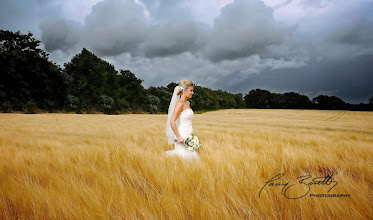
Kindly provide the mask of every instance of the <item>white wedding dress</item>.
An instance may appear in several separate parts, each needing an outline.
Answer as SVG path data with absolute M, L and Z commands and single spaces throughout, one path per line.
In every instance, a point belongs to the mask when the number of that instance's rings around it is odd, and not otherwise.
M 188 137 L 193 133 L 192 121 L 193 117 L 194 114 L 192 109 L 191 108 L 187 108 L 180 113 L 179 118 L 179 124 L 177 128 L 181 137 L 185 140 Z M 187 159 L 199 159 L 199 157 L 196 151 L 192 152 L 188 150 L 186 146 L 177 142 L 174 142 L 175 149 L 173 150 L 166 151 L 166 154 L 170 156 L 174 156 L 176 155 L 182 158 Z M 176 135 L 174 133 L 174 139 L 177 139 Z

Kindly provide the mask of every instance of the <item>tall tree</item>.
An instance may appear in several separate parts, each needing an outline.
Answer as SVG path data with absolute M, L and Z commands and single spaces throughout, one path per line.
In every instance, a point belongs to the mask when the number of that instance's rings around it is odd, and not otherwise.
M 67 107 L 71 110 L 84 111 L 91 110 L 107 112 L 111 112 L 115 110 L 125 109 L 129 107 L 128 102 L 123 98 L 129 93 L 124 88 L 120 88 L 118 72 L 115 69 L 113 65 L 99 58 L 93 53 L 84 48 L 83 48 L 81 52 L 73 57 L 70 62 L 64 64 L 65 68 L 64 70 L 67 75 L 69 80 L 68 91 L 68 96 Z
M 143 80 L 142 80 L 138 78 L 129 70 L 120 70 L 119 79 L 118 83 L 120 88 L 124 88 L 127 92 L 127 94 L 124 98 L 128 101 L 131 110 L 133 110 L 138 111 L 136 110 L 144 111 L 146 108 L 147 92 L 143 86 L 142 85 Z
M 49 61 L 47 53 L 39 48 L 40 42 L 32 37 L 32 33 L 22 34 L 19 31 L 15 32 L 0 30 L 0 97 L 1 109 L 5 106 L 15 110 L 24 110 L 28 105 L 32 105 L 38 108 L 45 109 L 62 109 L 66 96 L 66 92 L 67 80 L 65 76 L 58 65 Z

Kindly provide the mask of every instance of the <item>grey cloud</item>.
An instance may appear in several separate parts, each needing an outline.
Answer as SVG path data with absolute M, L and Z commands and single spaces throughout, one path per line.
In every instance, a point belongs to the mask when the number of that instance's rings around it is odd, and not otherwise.
M 27 0 L 29 1 L 21 0 L 16 0 L 8 1 L 2 0 L 0 3 L 0 28 L 4 30 L 20 31 L 23 33 L 32 32 L 35 38 L 40 39 L 40 33 L 38 29 L 40 19 L 41 20 L 50 17 L 62 17 L 58 7 L 52 2 L 44 2 L 44 0 Z
M 373 96 L 373 87 L 370 85 L 373 79 L 371 63 L 373 62 L 373 55 L 367 57 L 354 59 L 346 62 L 334 61 L 323 61 L 295 69 L 281 69 L 277 70 L 265 69 L 259 74 L 252 74 L 246 75 L 241 73 L 235 72 L 217 80 L 212 86 L 234 92 L 248 93 L 252 89 L 260 88 L 268 90 L 272 92 L 297 92 L 306 95 L 311 99 L 316 96 L 321 94 L 328 95 L 334 95 L 341 98 L 345 101 L 351 103 L 367 103 L 369 97 Z M 232 79 L 237 82 L 234 84 L 227 84 L 227 79 Z M 236 80 L 237 78 L 242 80 Z
M 246 93 L 252 89 L 259 88 L 267 89 L 273 92 L 287 92 L 292 91 L 307 95 L 311 98 L 319 94 L 335 95 L 349 102 L 366 102 L 365 98 L 373 95 L 372 89 L 368 82 L 372 82 L 371 67 L 373 51 L 372 36 L 373 6 L 372 2 L 360 3 L 346 2 L 338 4 L 327 1 L 283 1 L 295 7 L 299 7 L 298 2 L 305 7 L 311 7 L 320 13 L 308 14 L 302 19 L 298 19 L 298 29 L 280 24 L 273 18 L 273 10 L 258 0 L 237 0 L 223 8 L 212 27 L 200 25 L 191 15 L 188 1 L 142 0 L 147 9 L 135 3 L 135 0 L 105 0 L 95 6 L 80 28 L 67 21 L 59 26 L 45 20 L 43 32 L 43 43 L 62 59 L 63 53 L 69 46 L 79 48 L 84 46 L 115 65 L 119 69 L 131 69 L 139 78 L 144 79 L 144 86 L 163 86 L 172 81 L 177 81 L 183 78 L 189 78 L 203 86 L 235 92 Z M 80 41 L 76 42 L 78 28 Z M 73 53 L 65 52 L 71 57 Z M 319 9 L 320 5 L 326 9 Z M 73 36 L 68 38 L 67 33 Z
M 47 51 L 51 52 L 55 50 L 59 50 L 64 51 L 77 45 L 80 47 L 85 47 L 92 50 L 100 56 L 112 56 L 128 52 L 134 55 L 142 53 L 140 49 L 148 31 L 149 27 L 149 21 L 146 17 L 144 7 L 138 4 L 133 0 L 106 0 L 96 4 L 92 9 L 89 15 L 85 19 L 85 23 L 79 26 L 75 23 L 63 20 L 44 20 L 40 26 L 42 33 L 42 40 Z
M 290 2 L 291 4 L 293 0 L 287 0 L 287 1 L 280 4 L 274 6 L 273 8 L 276 9 L 283 7 L 290 4 Z
M 326 6 L 329 2 L 334 1 L 332 0 L 302 0 L 297 3 L 305 7 L 317 8 L 321 8 Z
M 144 86 L 162 86 L 166 85 L 172 81 L 178 81 L 182 78 L 191 79 L 195 79 L 197 75 L 202 76 L 201 72 L 198 70 L 206 70 L 206 61 L 200 59 L 188 52 L 183 53 L 172 56 L 148 58 L 146 57 L 133 57 L 129 54 L 122 54 L 111 59 L 110 60 L 115 66 L 121 69 L 129 69 L 137 75 L 140 79 L 146 79 L 144 82 Z
M 227 59 L 234 59 L 249 56 L 255 54 L 259 54 L 266 51 L 267 47 L 274 44 L 281 44 L 285 40 L 291 29 L 288 28 L 276 22 L 273 17 L 273 10 L 262 2 L 257 0 L 237 0 L 221 9 L 221 14 L 214 20 L 214 25 L 209 42 L 205 50 L 206 57 L 213 61 L 219 61 Z
M 344 26 L 333 32 L 326 37 L 327 42 L 328 41 L 333 41 L 337 43 L 346 44 L 365 44 L 372 45 L 373 43 L 373 21 L 369 21 L 365 19 L 360 19 L 358 20 L 353 22 L 353 24 L 348 26 Z
M 50 0 L 36 0 L 38 4 L 47 4 L 49 1 Z
M 147 21 L 146 22 L 144 8 L 133 0 L 105 0 L 100 2 L 93 6 L 90 14 L 86 17 L 85 21 L 86 27 L 97 28 L 99 27 L 102 28 L 109 26 L 121 27 L 128 25 L 146 25 Z
M 83 42 L 90 48 L 100 55 L 107 56 L 116 55 L 127 52 L 131 52 L 136 54 L 140 44 L 143 42 L 148 28 L 148 21 L 145 15 L 145 11 L 143 7 L 137 4 L 132 0 L 106 0 L 97 4 L 92 8 L 92 12 L 85 18 L 85 25 L 83 29 Z
M 222 9 L 220 16 L 216 18 L 213 28 L 193 20 L 180 19 L 184 13 L 189 15 L 188 1 L 172 1 L 168 0 L 150 1 L 142 1 L 148 11 L 155 14 L 159 13 L 167 15 L 168 21 L 158 20 L 150 21 L 147 17 L 145 8 L 133 0 L 105 0 L 95 5 L 83 24 L 79 36 L 76 25 L 66 22 L 46 21 L 41 25 L 43 40 L 48 51 L 58 50 L 65 51 L 70 46 L 75 46 L 80 36 L 80 47 L 87 47 L 102 56 L 113 56 L 128 52 L 135 56 L 162 57 L 187 52 L 202 54 L 210 60 L 214 61 L 231 60 L 265 52 L 268 46 L 282 43 L 288 35 L 289 29 L 276 22 L 273 17 L 273 10 L 258 0 L 238 0 Z M 174 16 L 167 14 L 169 10 L 177 12 L 178 19 L 170 19 Z
M 207 40 L 207 26 L 193 22 L 189 21 L 179 21 L 175 20 L 165 24 L 155 26 L 149 31 L 147 39 L 145 41 L 144 48 L 144 52 L 147 57 L 160 57 L 182 53 L 188 51 L 194 51 L 198 49 L 204 45 Z
M 75 22 L 58 19 L 53 19 L 47 20 L 41 23 L 40 28 L 42 32 L 41 38 L 45 48 L 47 51 L 51 51 L 60 50 L 65 52 L 69 50 L 74 48 L 80 41 L 80 37 L 81 25 Z
M 333 61 L 338 60 L 341 62 L 345 62 L 365 55 L 369 56 L 373 55 L 373 17 L 371 13 L 373 6 L 372 2 L 366 2 L 356 5 L 351 5 L 351 3 L 347 3 L 343 5 L 343 9 L 335 8 L 335 12 L 331 13 L 327 16 L 323 16 L 318 18 L 319 19 L 316 24 L 325 20 L 329 22 L 322 23 L 318 26 L 323 26 L 324 31 L 318 34 L 318 40 L 312 41 L 313 47 L 307 49 L 315 56 L 319 56 Z M 350 16 L 346 17 L 347 11 Z
M 23 5 L 21 1 L 1 1 L 0 14 L 0 27 L 3 29 L 9 28 L 10 24 L 12 26 L 16 26 L 15 23 L 18 24 L 20 20 L 24 19 L 25 23 L 29 24 L 29 23 L 35 15 L 35 7 L 32 7 L 32 1 L 28 4 L 24 4 Z
M 300 5 L 301 4 L 305 6 L 311 7 L 315 7 L 319 8 L 322 7 L 321 0 L 304 0 L 300 1 Z
M 260 75 L 262 72 L 281 69 L 299 68 L 300 65 L 297 60 L 269 59 L 270 58 L 261 59 L 258 55 L 232 60 L 225 60 L 218 63 L 214 63 L 201 57 L 196 56 L 188 52 L 176 55 L 167 57 L 143 58 L 145 57 L 132 57 L 127 53 L 113 59 L 112 61 L 117 68 L 130 69 L 141 78 L 147 78 L 143 83 L 147 86 L 151 85 L 158 86 L 167 84 L 172 80 L 176 81 L 180 78 L 190 78 L 198 82 L 198 84 L 209 87 L 228 76 L 232 78 L 232 73 L 239 73 L 241 78 L 237 79 L 231 78 L 229 85 L 226 80 L 221 81 L 226 84 L 225 88 L 236 81 L 240 81 L 240 79 L 244 79 L 246 75 Z M 230 92 L 234 87 L 230 87 Z M 216 86 L 213 88 L 221 88 Z
M 163 23 L 176 19 L 192 19 L 192 15 L 190 1 L 182 0 L 140 0 L 146 7 L 150 14 L 152 18 L 156 20 L 158 22 Z
M 366 1 L 356 5 L 346 4 L 345 9 L 340 12 L 332 17 L 335 23 L 329 26 L 333 26 L 324 38 L 328 43 L 333 43 L 353 45 L 358 45 L 370 47 L 372 50 L 373 40 L 373 16 L 371 12 L 373 11 L 373 2 Z M 349 16 L 345 17 L 347 13 Z
M 86 46 L 94 51 L 101 56 L 113 56 L 121 54 L 127 52 L 131 52 L 133 55 L 138 54 L 139 45 L 142 43 L 145 33 L 145 31 L 141 28 L 134 27 L 130 30 L 125 28 L 118 29 L 114 27 L 108 27 L 100 29 L 84 29 L 84 42 Z

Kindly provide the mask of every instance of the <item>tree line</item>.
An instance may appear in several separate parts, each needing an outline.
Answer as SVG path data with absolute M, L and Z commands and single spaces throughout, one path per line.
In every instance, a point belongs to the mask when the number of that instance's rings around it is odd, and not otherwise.
M 32 33 L 24 34 L 15 32 L 0 30 L 0 111 L 7 112 L 22 111 L 26 113 L 35 113 L 40 111 L 88 113 L 101 112 L 108 114 L 116 114 L 132 112 L 137 113 L 166 113 L 176 82 L 171 82 L 166 86 L 157 87 L 151 86 L 147 89 L 142 86 L 143 80 L 139 79 L 129 70 L 116 70 L 114 66 L 85 48 L 68 62 L 64 64 L 64 68 L 49 60 L 47 53 L 39 48 L 41 42 L 32 37 Z M 319 95 L 311 100 L 306 96 L 294 92 L 282 93 L 273 93 L 267 90 L 255 89 L 244 95 L 242 93 L 234 94 L 220 90 L 213 90 L 195 84 L 194 95 L 190 100 L 192 108 L 196 111 L 205 111 L 223 109 L 259 108 L 264 109 L 278 108 L 285 109 L 320 109 L 373 111 L 373 97 L 369 98 L 369 103 L 350 104 L 335 96 Z

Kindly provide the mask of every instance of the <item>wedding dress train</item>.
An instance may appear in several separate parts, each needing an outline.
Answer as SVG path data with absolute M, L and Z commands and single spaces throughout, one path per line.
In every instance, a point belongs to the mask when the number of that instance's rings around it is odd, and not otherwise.
M 187 108 L 180 113 L 179 118 L 179 125 L 177 128 L 181 137 L 185 140 L 188 137 L 193 133 L 192 122 L 193 117 L 194 113 L 192 109 L 191 108 Z M 176 155 L 182 158 L 187 159 L 199 159 L 199 157 L 196 151 L 193 152 L 189 151 L 185 145 L 175 142 L 174 144 L 175 148 L 174 150 L 170 150 L 165 152 L 166 154 L 170 156 L 174 156 Z M 174 139 L 177 139 L 176 135 L 174 133 Z

